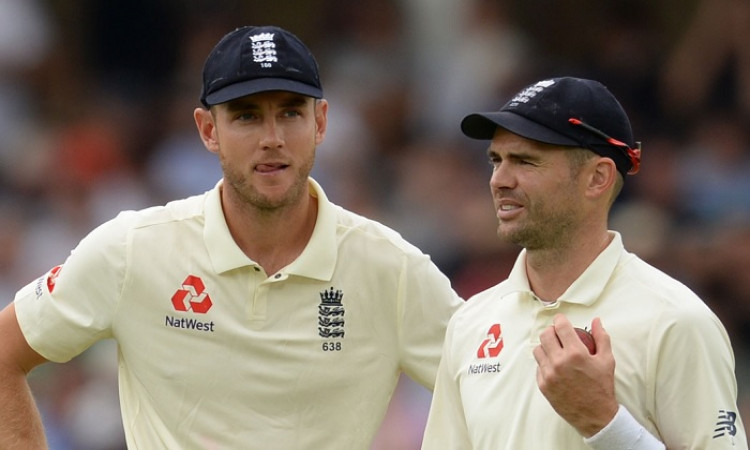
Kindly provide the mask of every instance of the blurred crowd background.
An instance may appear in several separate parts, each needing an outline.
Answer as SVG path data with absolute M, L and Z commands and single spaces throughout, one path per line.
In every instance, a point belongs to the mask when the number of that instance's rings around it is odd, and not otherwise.
M 743 419 L 750 420 L 750 4 L 747 0 L 513 0 L 280 0 L 276 1 L 178 0 L 0 0 L 0 307 L 10 302 L 19 288 L 61 262 L 87 232 L 124 209 L 137 209 L 209 190 L 221 176 L 217 160 L 201 146 L 192 117 L 199 96 L 202 63 L 213 45 L 228 31 L 242 25 L 279 24 L 301 37 L 317 56 L 330 109 L 328 137 L 320 147 L 314 175 L 334 202 L 388 224 L 430 254 L 465 298 L 505 278 L 519 250 L 498 241 L 488 184 L 490 169 L 485 156 L 486 143 L 464 139 L 458 125 L 467 112 L 498 109 L 518 89 L 541 78 L 568 75 L 599 79 L 619 98 L 630 115 L 637 140 L 644 142 L 642 172 L 629 179 L 612 212 L 611 228 L 622 232 L 626 247 L 694 289 L 723 321 L 734 344 Z M 54 450 L 118 450 L 124 448 L 116 388 L 116 347 L 105 341 L 67 365 L 45 364 L 30 376 Z M 427 391 L 404 378 L 373 449 L 418 449 L 430 399 Z

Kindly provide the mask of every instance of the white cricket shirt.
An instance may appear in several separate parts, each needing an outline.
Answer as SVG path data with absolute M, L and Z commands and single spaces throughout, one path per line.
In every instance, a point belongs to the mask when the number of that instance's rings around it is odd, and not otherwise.
M 352 213 L 329 202 L 318 184 L 309 180 L 319 206 L 314 233 L 300 257 L 270 277 L 238 248 L 227 229 L 220 202 L 220 185 L 205 194 L 137 212 L 125 212 L 94 230 L 78 245 L 55 276 L 45 275 L 22 289 L 14 299 L 19 322 L 28 343 L 50 361 L 65 362 L 101 339 L 113 338 L 118 342 L 120 398 L 126 439 L 129 449 L 368 449 L 382 419 L 401 371 L 432 389 L 447 321 L 462 302 L 430 258 L 385 226 Z
M 597 315 L 610 336 L 616 364 L 616 397 L 634 418 L 671 449 L 747 449 L 746 435 L 737 411 L 733 352 L 725 330 L 717 318 L 701 300 L 685 286 L 625 250 L 619 234 L 613 232 L 613 241 L 555 303 L 546 306 L 531 292 L 525 270 L 525 251 L 521 252 L 508 279 L 468 300 L 450 321 L 422 449 L 543 449 L 586 449 L 583 439 L 574 428 L 557 415 L 539 389 L 536 380 L 537 364 L 531 351 L 539 344 L 539 335 L 557 313 L 564 313 L 576 327 L 588 327 Z

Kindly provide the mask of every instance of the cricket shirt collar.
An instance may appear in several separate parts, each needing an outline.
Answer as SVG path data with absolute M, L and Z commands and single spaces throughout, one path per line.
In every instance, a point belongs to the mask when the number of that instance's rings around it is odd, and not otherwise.
M 336 239 L 336 214 L 335 207 L 328 199 L 319 184 L 309 177 L 311 195 L 318 200 L 318 212 L 315 226 L 310 240 L 305 248 L 298 258 L 279 272 L 285 275 L 296 275 L 323 280 L 330 280 L 335 266 L 337 252 Z M 204 210 L 205 221 L 204 232 L 204 240 L 211 263 L 216 273 L 221 273 L 241 267 L 255 266 L 256 262 L 243 253 L 235 242 L 228 228 L 221 204 L 220 190 L 223 181 L 219 181 L 215 187 L 206 194 Z
M 620 233 L 613 231 L 608 232 L 612 239 L 608 246 L 603 250 L 587 268 L 568 288 L 557 301 L 585 305 L 591 305 L 598 299 L 607 286 L 624 251 L 625 251 Z M 504 292 L 520 292 L 532 294 L 525 267 L 526 252 L 524 248 L 517 258 L 504 286 Z

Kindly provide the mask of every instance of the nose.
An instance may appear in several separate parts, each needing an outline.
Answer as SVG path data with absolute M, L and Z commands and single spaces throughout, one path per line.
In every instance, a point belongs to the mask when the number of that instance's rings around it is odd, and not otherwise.
M 274 118 L 269 118 L 264 121 L 262 137 L 259 144 L 264 148 L 268 149 L 273 148 L 280 148 L 283 144 L 283 131 Z
M 514 177 L 507 162 L 503 161 L 494 165 L 489 184 L 493 190 L 507 188 L 512 188 L 514 183 Z

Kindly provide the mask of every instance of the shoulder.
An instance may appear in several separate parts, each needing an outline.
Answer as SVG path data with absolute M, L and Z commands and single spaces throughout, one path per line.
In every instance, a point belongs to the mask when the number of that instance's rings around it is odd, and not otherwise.
M 722 336 L 726 335 L 724 328 L 719 319 L 706 303 L 687 285 L 668 274 L 632 254 L 626 252 L 616 274 L 620 279 L 619 290 L 626 291 L 631 301 L 638 303 L 639 310 L 642 314 L 648 311 L 654 326 L 663 332 L 676 333 L 681 335 L 690 334 L 704 335 L 712 330 Z
M 204 207 L 208 194 L 203 194 L 169 202 L 165 205 L 153 207 L 137 211 L 130 211 L 121 213 L 118 217 L 125 222 L 129 222 L 134 228 L 184 221 L 190 221 L 204 218 L 205 211 Z
M 101 224 L 89 233 L 82 242 L 95 241 L 99 246 L 108 242 L 113 244 L 118 243 L 124 243 L 132 233 L 141 230 L 145 230 L 162 225 L 174 225 L 187 221 L 197 221 L 203 222 L 204 214 L 203 206 L 205 201 L 205 194 L 170 202 L 165 205 L 155 206 L 139 210 L 129 210 L 120 212 L 117 216 L 108 221 Z
M 498 284 L 482 291 L 468 298 L 460 307 L 451 320 L 458 324 L 463 323 L 472 323 L 476 321 L 485 318 L 489 315 L 495 315 L 508 306 L 508 302 L 511 301 L 508 297 L 513 292 L 508 281 L 504 280 Z
M 648 263 L 631 253 L 625 251 L 615 273 L 615 278 L 621 290 L 629 290 L 635 294 L 643 295 L 665 308 L 676 308 L 680 309 L 691 308 L 702 308 L 706 306 L 696 293 L 681 281 Z
M 377 245 L 381 247 L 374 247 L 383 251 L 389 250 L 405 254 L 420 255 L 424 253 L 418 248 L 406 240 L 400 233 L 388 226 L 376 220 L 372 219 L 366 217 L 343 208 L 337 205 L 332 205 L 336 213 L 337 221 L 337 233 L 342 241 L 348 239 L 367 245 Z
M 327 197 L 323 189 L 316 181 L 310 178 L 310 189 L 318 199 L 319 207 L 319 223 L 327 230 L 334 226 L 337 244 L 348 248 L 357 247 L 362 251 L 376 251 L 381 254 L 384 252 L 417 255 L 423 255 L 422 251 L 402 237 L 400 233 L 388 226 L 376 220 L 354 212 L 330 201 Z

